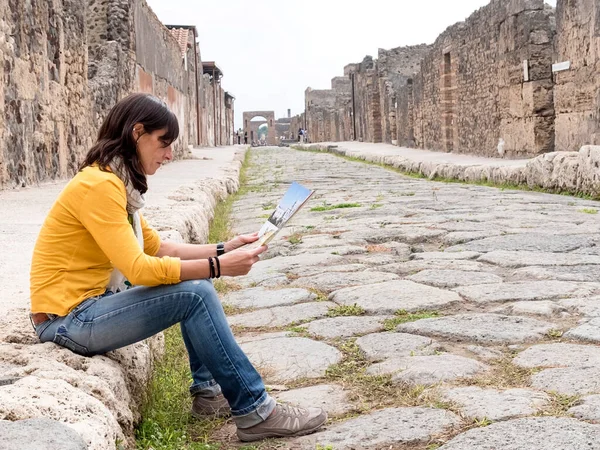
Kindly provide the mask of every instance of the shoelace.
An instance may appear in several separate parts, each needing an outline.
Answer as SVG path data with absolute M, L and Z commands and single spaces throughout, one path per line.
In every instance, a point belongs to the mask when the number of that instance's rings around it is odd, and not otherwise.
M 281 404 L 280 406 L 281 410 L 281 413 L 291 416 L 299 417 L 303 415 L 304 411 L 302 408 L 293 407 L 293 406 L 285 404 Z

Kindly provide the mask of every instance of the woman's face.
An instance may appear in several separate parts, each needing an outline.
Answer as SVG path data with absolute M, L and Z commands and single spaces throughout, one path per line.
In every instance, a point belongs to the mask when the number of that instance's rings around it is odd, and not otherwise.
M 146 175 L 153 175 L 164 162 L 172 160 L 173 156 L 172 151 L 172 145 L 165 142 L 162 138 L 167 132 L 167 128 L 154 131 L 151 133 L 144 133 L 142 124 L 136 124 L 133 131 L 134 137 L 137 141 L 137 152 L 144 171 Z

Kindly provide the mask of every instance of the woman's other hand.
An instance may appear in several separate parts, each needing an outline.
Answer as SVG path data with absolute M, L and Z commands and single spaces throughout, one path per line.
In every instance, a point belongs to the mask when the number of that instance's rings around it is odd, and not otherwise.
M 225 253 L 230 252 L 251 243 L 255 242 L 259 239 L 258 232 L 250 234 L 236 236 L 236 237 L 225 243 Z
M 255 263 L 259 261 L 259 255 L 263 253 L 267 250 L 267 246 L 262 246 L 251 250 L 240 250 L 225 254 L 219 257 L 220 267 L 222 276 L 239 276 L 247 274 Z

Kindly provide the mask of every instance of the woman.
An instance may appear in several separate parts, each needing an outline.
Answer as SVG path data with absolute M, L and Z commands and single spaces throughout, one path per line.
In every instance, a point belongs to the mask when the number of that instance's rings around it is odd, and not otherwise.
M 326 421 L 326 414 L 319 408 L 300 409 L 277 404 L 266 392 L 262 379 L 235 341 L 210 277 L 246 275 L 267 247 L 246 250 L 239 248 L 258 239 L 256 234 L 239 236 L 226 243 L 200 245 L 163 242 L 140 213 L 148 186 L 146 177 L 155 173 L 164 162 L 172 159 L 172 145 L 179 133 L 177 119 L 162 101 L 148 94 L 133 94 L 119 102 L 109 113 L 99 132 L 97 141 L 87 155 L 79 171 L 60 194 L 44 222 L 34 249 L 31 271 L 31 318 L 36 332 L 42 342 L 52 341 L 81 355 L 90 356 L 107 352 L 145 339 L 179 322 L 189 358 L 193 381 L 190 391 L 193 397 L 192 412 L 195 416 L 232 414 L 239 438 L 244 441 L 307 434 L 319 428 Z

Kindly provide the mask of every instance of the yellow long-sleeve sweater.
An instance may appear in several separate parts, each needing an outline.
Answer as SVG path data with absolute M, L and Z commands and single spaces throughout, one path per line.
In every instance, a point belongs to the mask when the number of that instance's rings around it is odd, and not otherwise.
M 151 286 L 162 284 L 172 284 L 180 282 L 181 264 L 179 258 L 165 257 L 154 257 L 160 248 L 160 238 L 141 216 L 144 244 L 144 249 L 140 248 L 132 227 L 128 220 L 126 190 L 123 182 L 111 172 L 105 172 L 94 166 L 83 169 L 67 185 L 53 205 L 43 225 L 34 248 L 30 277 L 31 311 L 49 313 L 64 316 L 84 300 L 105 292 L 114 264 L 132 284 Z

